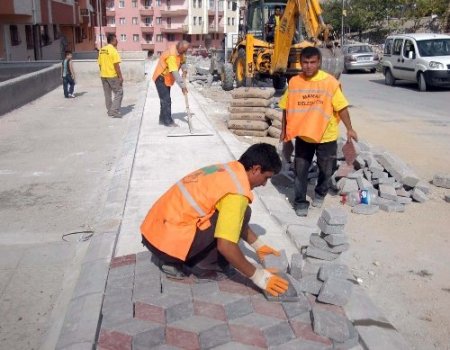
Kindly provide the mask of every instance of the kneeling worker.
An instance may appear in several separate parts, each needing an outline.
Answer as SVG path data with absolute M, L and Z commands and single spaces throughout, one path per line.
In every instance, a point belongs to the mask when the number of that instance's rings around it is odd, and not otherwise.
M 236 161 L 204 167 L 184 177 L 159 198 L 150 210 L 141 226 L 143 244 L 159 259 L 162 271 L 172 278 L 184 278 L 184 271 L 190 271 L 199 277 L 214 276 L 221 272 L 226 272 L 230 265 L 252 280 L 258 287 L 275 296 L 282 294 L 288 289 L 288 281 L 260 267 L 256 267 L 247 260 L 237 244 L 241 238 L 254 248 L 260 260 L 269 254 L 279 255 L 279 252 L 265 244 L 252 230 L 249 226 L 251 210 L 248 205 L 253 199 L 252 189 L 266 184 L 267 180 L 280 171 L 281 162 L 274 146 L 263 143 L 253 145 Z
M 188 93 L 187 88 L 182 78 L 179 73 L 180 68 L 183 72 L 183 77 L 185 77 L 187 73 L 185 54 L 189 47 L 189 42 L 183 40 L 175 44 L 170 45 L 168 49 L 161 54 L 153 75 L 153 80 L 155 83 L 160 100 L 160 109 L 159 124 L 160 124 L 170 127 L 176 127 L 178 126 L 174 121 L 171 115 L 171 103 L 170 90 L 176 80 L 184 95 Z

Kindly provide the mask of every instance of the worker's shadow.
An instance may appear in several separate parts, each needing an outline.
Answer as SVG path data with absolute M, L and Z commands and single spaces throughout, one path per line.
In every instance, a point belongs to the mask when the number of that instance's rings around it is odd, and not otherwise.
M 275 189 L 286 198 L 293 206 L 295 197 L 294 180 L 293 176 L 287 176 L 282 173 L 280 173 L 272 177 L 271 182 Z M 307 196 L 312 199 L 314 196 L 314 190 L 317 182 L 315 179 L 311 179 L 308 181 L 307 192 Z
M 187 123 L 187 113 L 185 112 L 181 112 L 177 113 L 173 113 L 172 116 L 173 119 L 176 120 L 183 121 L 181 122 Z M 192 112 L 191 114 L 193 114 Z
M 76 97 L 80 97 L 86 94 L 88 92 L 84 91 L 81 91 L 83 92 L 78 92 L 74 93 L 75 98 Z
M 132 112 L 134 109 L 135 104 L 130 104 L 130 105 L 122 107 L 121 109 L 121 113 L 123 117 L 124 116 Z

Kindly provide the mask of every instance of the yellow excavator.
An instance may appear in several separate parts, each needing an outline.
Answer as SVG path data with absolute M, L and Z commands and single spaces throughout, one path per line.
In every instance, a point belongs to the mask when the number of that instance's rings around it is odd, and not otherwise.
M 240 8 L 239 32 L 237 42 L 229 58 L 221 68 L 221 77 L 223 89 L 228 91 L 234 89 L 234 80 L 237 87 L 244 86 L 253 86 L 257 79 L 272 78 L 274 89 L 284 89 L 286 82 L 286 78 L 297 74 L 301 71 L 300 54 L 302 49 L 309 46 L 314 46 L 320 48 L 322 55 L 322 69 L 338 78 L 343 71 L 344 63 L 343 55 L 336 42 L 332 40 L 330 27 L 325 24 L 322 15 L 322 10 L 317 0 L 247 0 L 244 6 Z M 283 10 L 282 14 L 273 32 L 269 36 L 268 26 L 269 18 L 274 15 L 276 8 Z

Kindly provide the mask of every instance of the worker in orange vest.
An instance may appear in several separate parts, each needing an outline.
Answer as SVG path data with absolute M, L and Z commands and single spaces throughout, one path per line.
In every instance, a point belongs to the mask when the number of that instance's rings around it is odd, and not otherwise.
M 183 93 L 187 94 L 187 88 L 183 80 L 186 76 L 187 72 L 185 54 L 189 47 L 190 43 L 184 40 L 174 44 L 170 45 L 168 49 L 161 54 L 153 74 L 153 81 L 155 82 L 160 101 L 160 109 L 159 124 L 171 127 L 178 127 L 171 115 L 171 104 L 170 89 L 176 81 Z M 180 76 L 179 71 L 181 67 L 183 74 L 183 78 Z
M 307 216 L 310 203 L 306 199 L 308 180 L 308 172 L 315 153 L 317 160 L 319 171 L 319 175 L 312 206 L 321 208 L 329 188 L 330 180 L 336 165 L 337 141 L 339 133 L 339 123 L 341 119 L 347 129 L 347 140 L 358 140 L 357 133 L 353 130 L 348 109 L 348 102 L 342 92 L 339 82 L 332 76 L 320 69 L 321 61 L 321 54 L 318 48 L 308 47 L 302 50 L 300 59 L 302 68 L 302 72 L 298 75 L 291 78 L 285 94 L 280 98 L 279 107 L 284 109 L 280 141 L 289 141 L 295 139 L 295 191 L 294 208 L 298 216 Z
M 158 259 L 160 268 L 168 277 L 180 279 L 191 273 L 199 278 L 216 279 L 226 276 L 231 270 L 230 265 L 252 280 L 260 288 L 275 296 L 284 293 L 288 288 L 288 281 L 260 267 L 256 267 L 247 260 L 238 245 L 241 238 L 256 250 L 258 258 L 262 260 L 269 254 L 279 255 L 278 251 L 264 243 L 263 239 L 257 236 L 249 226 L 251 211 L 249 204 L 253 199 L 252 189 L 266 184 L 267 180 L 280 171 L 281 162 L 274 146 L 263 143 L 251 145 L 238 161 L 208 166 L 193 172 L 180 180 L 158 199 L 148 213 L 141 226 L 142 242 Z

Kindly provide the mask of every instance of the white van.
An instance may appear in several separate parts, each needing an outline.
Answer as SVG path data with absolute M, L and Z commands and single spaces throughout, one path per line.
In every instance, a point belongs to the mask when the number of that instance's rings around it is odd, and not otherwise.
M 385 77 L 385 84 L 393 86 L 396 80 L 401 80 L 416 81 L 420 91 L 426 91 L 429 86 L 433 86 L 450 87 L 450 35 L 425 33 L 416 33 L 414 34 L 407 34 L 393 35 L 386 38 L 384 49 L 384 55 L 381 62 L 383 67 L 383 73 Z

